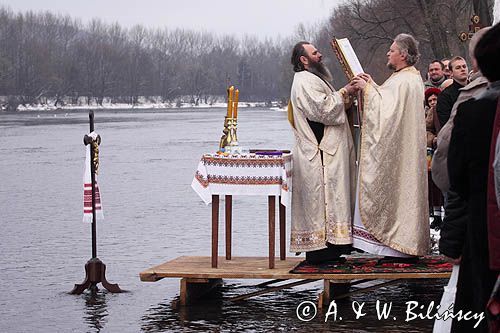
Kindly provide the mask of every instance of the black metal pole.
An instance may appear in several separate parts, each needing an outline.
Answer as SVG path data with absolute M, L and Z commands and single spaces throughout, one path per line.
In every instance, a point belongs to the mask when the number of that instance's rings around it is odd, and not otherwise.
M 492 25 L 492 16 L 489 10 L 488 5 L 488 1 L 484 0 L 473 0 L 473 8 L 474 14 L 479 16 L 480 17 L 480 21 L 481 27 L 484 27 Z
M 92 257 L 85 265 L 86 276 L 84 282 L 80 284 L 76 284 L 70 294 L 81 294 L 85 289 L 89 288 L 91 291 L 96 292 L 98 283 L 102 283 L 103 287 L 113 293 L 123 292 L 118 284 L 113 284 L 108 282 L 105 275 L 106 266 L 102 261 L 97 258 L 96 222 L 96 184 L 95 180 L 96 166 L 94 162 L 94 141 L 98 145 L 100 142 L 100 138 L 98 135 L 95 140 L 91 136 L 85 135 L 83 140 L 85 145 L 90 144 L 90 156 L 91 183 L 92 213 Z M 89 112 L 90 126 L 90 133 L 94 132 L 94 113 L 91 109 Z
M 92 203 L 92 258 L 97 258 L 96 230 L 96 206 L 95 202 L 96 198 L 95 191 L 95 166 L 93 161 L 94 153 L 94 148 L 92 142 L 90 144 L 90 165 L 91 169 Z M 91 134 L 94 130 L 94 112 L 89 110 L 90 130 Z

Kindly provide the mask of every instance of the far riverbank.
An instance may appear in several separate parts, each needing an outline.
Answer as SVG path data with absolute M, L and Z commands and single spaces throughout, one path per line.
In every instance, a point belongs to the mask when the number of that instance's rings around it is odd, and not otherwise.
M 107 98 L 102 103 L 92 102 L 90 103 L 84 102 L 81 97 L 76 103 L 57 103 L 49 99 L 45 103 L 18 104 L 15 108 L 9 107 L 6 101 L 7 97 L 0 97 L 0 101 L 4 99 L 4 103 L 0 102 L 0 111 L 6 112 L 49 111 L 66 111 L 87 110 L 91 109 L 96 110 L 107 110 L 111 111 L 128 110 L 149 110 L 172 109 L 188 109 L 227 108 L 227 101 L 219 102 L 223 99 L 210 99 L 205 102 L 186 102 L 179 100 L 168 102 L 163 102 L 150 98 L 141 97 L 138 103 L 134 104 L 119 102 L 112 102 Z M 286 110 L 286 103 L 279 101 L 261 101 L 257 102 L 238 102 L 238 108 L 267 108 L 275 110 Z

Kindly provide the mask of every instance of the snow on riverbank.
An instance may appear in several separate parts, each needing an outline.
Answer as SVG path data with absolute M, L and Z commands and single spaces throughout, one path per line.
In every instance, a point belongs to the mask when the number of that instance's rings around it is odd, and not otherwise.
M 159 102 L 147 100 L 141 97 L 138 103 L 134 105 L 127 103 L 113 103 L 105 99 L 102 105 L 95 103 L 88 104 L 81 101 L 76 104 L 65 103 L 64 105 L 59 105 L 55 106 L 55 101 L 48 100 L 45 104 L 41 104 L 19 105 L 16 110 L 20 112 L 33 111 L 43 111 L 66 110 L 86 110 L 90 109 L 101 110 L 112 110 L 135 109 L 139 110 L 144 109 L 180 109 L 187 108 L 191 109 L 196 108 L 227 108 L 227 102 L 197 103 L 190 103 L 178 101 L 174 102 Z M 278 111 L 286 111 L 286 105 L 284 108 L 279 101 L 275 101 L 271 102 L 240 102 L 238 105 L 239 108 L 267 108 Z

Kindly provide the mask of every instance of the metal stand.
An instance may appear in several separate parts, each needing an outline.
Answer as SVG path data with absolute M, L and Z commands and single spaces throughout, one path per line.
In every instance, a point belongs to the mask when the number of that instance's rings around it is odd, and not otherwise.
M 104 288 L 113 293 L 119 293 L 124 291 L 116 284 L 108 283 L 105 276 L 106 266 L 97 256 L 96 231 L 96 218 L 95 195 L 95 178 L 96 168 L 94 156 L 94 139 L 86 134 L 84 137 L 84 144 L 86 145 L 90 144 L 91 159 L 90 163 L 91 167 L 92 197 L 92 257 L 85 265 L 86 278 L 81 284 L 76 284 L 70 294 L 81 294 L 84 290 L 89 289 L 93 292 L 98 291 L 97 284 L 101 283 Z M 90 128 L 90 132 L 94 132 L 94 115 L 93 111 L 89 111 Z

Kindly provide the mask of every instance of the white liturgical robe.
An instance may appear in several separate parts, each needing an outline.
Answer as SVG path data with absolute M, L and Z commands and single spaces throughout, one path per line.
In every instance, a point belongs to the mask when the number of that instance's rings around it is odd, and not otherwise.
M 293 178 L 291 220 L 291 251 L 296 252 L 317 250 L 326 248 L 328 243 L 339 245 L 352 244 L 352 215 L 354 207 L 355 175 L 355 154 L 352 136 L 347 118 L 342 96 L 318 76 L 307 71 L 295 73 L 291 91 L 291 102 L 293 109 L 293 120 L 292 125 L 295 138 L 295 145 L 293 149 Z M 318 142 L 307 120 L 325 124 L 323 139 Z

